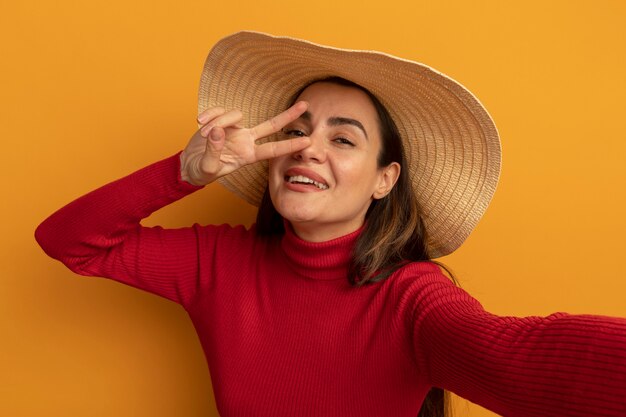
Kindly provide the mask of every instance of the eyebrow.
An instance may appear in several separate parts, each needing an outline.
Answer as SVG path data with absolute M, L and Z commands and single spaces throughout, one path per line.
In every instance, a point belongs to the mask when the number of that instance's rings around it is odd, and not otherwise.
M 369 139 L 366 131 L 362 123 L 355 119 L 344 117 L 332 117 L 328 119 L 328 123 L 330 126 L 351 125 L 356 127 L 360 129 L 363 133 L 367 139 Z M 311 113 L 309 111 L 305 111 L 299 118 L 304 119 L 302 120 L 310 121 L 312 117 Z

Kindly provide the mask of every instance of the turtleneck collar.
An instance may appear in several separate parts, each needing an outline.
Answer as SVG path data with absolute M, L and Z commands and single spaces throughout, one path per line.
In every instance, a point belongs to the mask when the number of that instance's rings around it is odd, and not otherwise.
M 327 241 L 321 242 L 311 242 L 303 240 L 296 235 L 289 223 L 285 221 L 285 233 L 281 242 L 281 247 L 290 266 L 299 274 L 308 278 L 319 280 L 324 280 L 347 279 L 348 271 L 354 246 L 363 228 L 361 228 L 347 235 Z

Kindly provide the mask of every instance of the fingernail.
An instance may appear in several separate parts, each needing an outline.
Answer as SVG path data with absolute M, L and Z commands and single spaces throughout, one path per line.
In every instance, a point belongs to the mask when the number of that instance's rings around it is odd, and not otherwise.
M 219 134 L 218 129 L 212 129 L 210 133 L 210 139 L 217 142 L 218 140 L 219 142 L 221 138 L 220 132 Z
M 209 114 L 203 113 L 199 115 L 197 120 L 198 120 L 199 123 L 203 124 L 207 122 L 208 120 L 208 115 Z

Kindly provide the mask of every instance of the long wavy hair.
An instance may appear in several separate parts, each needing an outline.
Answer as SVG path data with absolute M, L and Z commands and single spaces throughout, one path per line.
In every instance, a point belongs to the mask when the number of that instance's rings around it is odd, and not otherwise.
M 293 104 L 307 87 L 318 82 L 326 82 L 359 89 L 368 95 L 376 110 L 382 142 L 376 165 L 380 168 L 385 167 L 394 162 L 399 163 L 401 167 L 399 178 L 389 194 L 383 198 L 373 200 L 366 214 L 364 228 L 357 240 L 352 256 L 348 279 L 353 286 L 360 286 L 383 280 L 408 262 L 429 260 L 426 231 L 421 214 L 422 213 L 409 178 L 403 143 L 396 125 L 385 107 L 371 92 L 357 84 L 339 77 L 330 77 L 313 81 L 303 86 L 292 99 Z M 266 188 L 257 215 L 257 233 L 264 236 L 285 234 L 283 217 L 276 210 Z M 440 388 L 432 388 L 426 397 L 417 417 L 445 417 L 448 413 L 448 394 Z

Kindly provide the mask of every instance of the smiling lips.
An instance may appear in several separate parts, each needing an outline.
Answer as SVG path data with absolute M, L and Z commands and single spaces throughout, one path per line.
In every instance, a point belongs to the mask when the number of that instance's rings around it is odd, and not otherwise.
M 295 168 L 287 171 L 285 176 L 285 180 L 289 184 L 298 185 L 302 185 L 308 187 L 314 187 L 320 190 L 325 190 L 329 188 L 329 187 L 325 180 L 315 173 L 308 170 Z
M 287 177 L 287 181 L 290 183 L 308 184 L 312 184 L 314 185 L 321 190 L 328 189 L 328 185 L 318 182 L 307 177 L 300 175 L 296 175 L 298 176 L 293 176 Z

